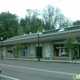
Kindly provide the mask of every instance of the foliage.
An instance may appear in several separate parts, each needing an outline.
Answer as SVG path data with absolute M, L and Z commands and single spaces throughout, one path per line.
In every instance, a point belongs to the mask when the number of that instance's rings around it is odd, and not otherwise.
M 59 8 L 56 8 L 50 5 L 48 5 L 43 11 L 42 15 L 44 24 L 44 29 L 46 30 L 60 28 L 65 27 L 72 26 L 72 21 L 71 21 L 64 16 Z M 57 28 L 57 26 L 58 26 L 58 27 Z
M 66 27 L 70 26 L 72 23 L 69 19 L 65 18 L 65 17 L 61 12 L 61 10 L 52 6 L 48 5 L 47 7 L 40 12 L 41 11 L 35 10 L 27 9 L 25 18 L 21 18 L 21 20 L 18 20 L 18 17 L 14 14 L 9 13 L 11 12 L 4 12 L 0 13 L 0 37 L 3 37 L 4 40 L 11 37 L 24 34 L 31 32 L 36 33 L 34 32 L 41 31 L 44 29 L 45 30 L 53 29 L 57 28 Z
M 26 30 L 25 32 L 26 23 L 26 19 L 22 18 L 21 17 L 20 24 L 23 28 L 25 34 Z
M 76 49 L 74 43 L 76 40 L 74 36 L 70 35 L 69 35 L 67 39 L 65 41 L 65 46 L 67 54 L 70 55 L 70 52 L 73 57 L 73 54 Z
M 3 39 L 7 39 L 7 37 L 10 38 L 8 37 L 12 37 L 16 35 L 17 34 L 18 24 L 19 26 L 18 22 L 17 17 L 15 14 L 11 14 L 10 12 L 2 12 L 0 15 L 0 37 L 3 37 Z
M 80 20 L 76 20 L 78 21 L 74 21 L 73 24 L 74 25 L 80 25 Z
M 18 58 L 19 56 L 19 50 L 22 49 L 22 44 L 21 46 L 20 42 L 17 41 L 15 44 L 15 49 L 17 56 Z
M 43 11 L 42 15 L 45 26 L 44 25 L 45 30 L 48 30 L 52 28 L 52 26 L 53 26 L 54 29 L 54 25 L 53 25 L 52 24 L 53 20 L 52 22 L 54 14 L 55 10 L 54 12 L 55 8 L 52 6 L 48 5 Z
M 42 20 L 38 18 L 39 14 L 37 10 L 32 10 L 28 9 L 27 11 L 27 15 L 26 15 L 25 19 L 22 20 L 21 18 L 20 24 L 21 26 L 24 25 L 24 28 L 25 32 L 23 33 L 27 33 L 31 32 L 35 33 L 35 32 L 43 30 L 43 22 L 41 21 Z
M 18 30 L 17 33 L 18 35 L 22 35 L 25 34 L 24 29 L 22 26 L 18 26 Z

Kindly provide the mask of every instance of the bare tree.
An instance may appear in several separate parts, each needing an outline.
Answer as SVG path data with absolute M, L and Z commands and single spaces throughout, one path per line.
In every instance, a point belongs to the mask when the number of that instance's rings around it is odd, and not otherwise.
M 57 24 L 59 28 L 69 27 L 72 26 L 72 21 L 64 16 L 59 8 L 56 8 L 55 10 L 55 14 L 54 21 L 53 21 L 56 28 L 56 26 Z
M 55 9 L 53 8 L 55 7 L 49 5 L 45 8 L 47 9 L 44 9 L 42 15 L 44 22 L 45 26 L 46 24 L 45 29 L 51 29 L 52 27 L 51 23 L 53 18 Z
M 46 8 L 46 9 L 43 10 L 43 14 L 42 15 L 45 27 L 45 29 L 53 29 L 67 27 L 72 26 L 72 21 L 68 19 L 64 16 L 59 8 L 55 8 L 52 6 L 48 5 Z

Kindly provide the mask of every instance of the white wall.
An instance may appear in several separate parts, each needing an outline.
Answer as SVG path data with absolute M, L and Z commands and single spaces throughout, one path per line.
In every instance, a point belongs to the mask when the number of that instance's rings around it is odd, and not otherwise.
M 3 47 L 3 57 L 6 57 L 6 47 Z
M 48 58 L 52 59 L 54 55 L 53 51 L 54 52 L 53 50 L 55 49 L 52 47 L 54 47 L 52 42 L 48 42 L 50 43 L 43 43 L 43 60 L 44 58 Z
M 29 49 L 29 55 L 30 57 L 34 57 L 35 55 L 35 45 L 34 44 L 30 44 Z
M 50 57 L 50 44 L 49 43 L 45 43 L 44 46 L 44 57 Z
M 3 57 L 6 57 L 6 47 L 2 47 L 4 48 L 0 48 L 0 57 L 2 52 L 3 53 Z

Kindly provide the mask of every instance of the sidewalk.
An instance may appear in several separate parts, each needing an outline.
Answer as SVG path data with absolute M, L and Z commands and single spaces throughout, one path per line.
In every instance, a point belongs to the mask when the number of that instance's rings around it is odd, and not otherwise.
M 80 60 L 75 60 L 71 61 L 67 60 L 48 60 L 40 59 L 40 62 L 49 62 L 62 63 L 80 63 Z M 32 59 L 20 58 L 5 58 L 3 59 L 12 60 L 17 60 L 30 61 L 38 61 L 38 59 Z

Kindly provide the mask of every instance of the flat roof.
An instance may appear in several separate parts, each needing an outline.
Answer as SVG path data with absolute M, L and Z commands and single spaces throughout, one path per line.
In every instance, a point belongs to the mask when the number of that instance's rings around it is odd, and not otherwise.
M 75 25 L 77 26 L 67 27 L 63 29 L 64 30 L 58 29 L 49 30 L 41 32 L 43 34 L 40 34 L 40 36 L 44 36 L 55 35 L 67 33 L 71 32 L 80 31 L 80 25 Z M 20 40 L 25 39 L 38 37 L 38 33 L 30 33 L 32 34 L 27 34 L 13 37 L 6 40 L 3 42 L 15 41 L 15 40 L 19 40 L 22 39 Z M 61 31 L 60 32 L 60 30 L 61 30 Z

